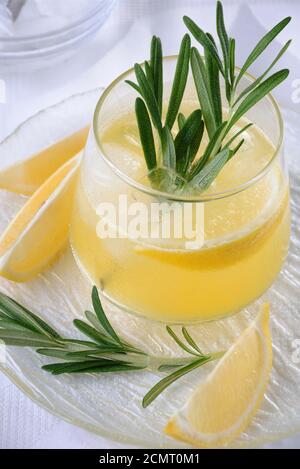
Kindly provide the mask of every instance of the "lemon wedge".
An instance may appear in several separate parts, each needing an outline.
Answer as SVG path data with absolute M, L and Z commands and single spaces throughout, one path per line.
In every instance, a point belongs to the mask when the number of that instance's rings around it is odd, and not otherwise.
M 0 239 L 0 275 L 14 281 L 26 281 L 47 267 L 66 244 L 68 237 L 68 232 L 77 173 L 81 158 L 81 152 L 62 166 L 44 182 L 40 188 L 28 200 L 9 225 Z
M 209 448 L 226 446 L 241 434 L 248 425 L 261 403 L 267 386 L 272 365 L 272 345 L 269 324 L 269 304 L 264 303 L 257 317 L 225 354 L 212 372 L 204 382 L 200 384 L 186 404 L 176 415 L 169 420 L 165 430 L 168 435 L 191 444 L 197 447 Z
M 97 88 L 92 90 L 71 96 L 34 114 L 22 123 L 0 143 L 0 189 L 4 189 L 9 191 L 26 195 L 31 195 L 61 166 L 84 148 L 96 105 L 103 89 Z
M 57 169 L 84 148 L 90 128 L 86 127 L 80 130 L 27 158 L 6 168 L 0 172 L 0 188 L 13 192 L 28 195 L 33 194 Z

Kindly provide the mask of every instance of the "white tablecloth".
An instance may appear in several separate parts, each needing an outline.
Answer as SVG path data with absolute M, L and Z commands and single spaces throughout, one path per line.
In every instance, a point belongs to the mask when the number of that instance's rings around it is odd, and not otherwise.
M 149 41 L 153 33 L 159 35 L 163 41 L 165 54 L 176 53 L 185 28 L 181 19 L 184 14 L 188 14 L 210 31 L 214 26 L 215 0 L 119 0 L 114 12 L 93 41 L 86 46 L 74 57 L 60 65 L 53 68 L 32 73 L 16 73 L 4 74 L 0 69 L 0 81 L 4 79 L 6 86 L 6 104 L 0 104 L 0 140 L 4 137 L 28 116 L 45 107 L 75 93 L 108 84 L 113 78 L 136 62 L 143 61 L 148 55 Z M 117 444 L 107 441 L 62 421 L 37 406 L 25 396 L 4 376 L 0 374 L 0 448 L 120 448 Z M 292 70 L 289 80 L 277 93 L 278 100 L 285 106 L 300 110 L 299 94 L 295 93 L 295 87 L 300 85 L 300 4 L 299 0 L 223 0 L 228 24 L 233 35 L 237 37 L 240 49 L 238 55 L 242 59 L 255 41 L 268 29 L 285 16 L 292 15 L 294 20 L 280 36 L 280 43 L 293 37 L 293 43 L 287 56 L 282 62 L 282 66 L 287 66 Z M 300 434 L 288 439 L 265 447 L 300 447 Z M 258 73 L 261 63 L 252 72 Z

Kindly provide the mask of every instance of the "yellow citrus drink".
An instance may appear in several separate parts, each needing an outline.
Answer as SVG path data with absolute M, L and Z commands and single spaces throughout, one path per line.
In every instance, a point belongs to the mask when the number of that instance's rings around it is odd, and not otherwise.
M 99 220 L 98 203 L 107 202 L 117 206 L 120 194 L 126 194 L 129 200 L 150 203 L 153 197 L 138 135 L 135 115 L 120 106 L 119 112 L 106 119 L 106 125 L 96 126 L 97 138 L 90 136 L 82 166 L 77 191 L 71 230 L 71 242 L 77 261 L 93 282 L 101 288 L 104 295 L 114 303 L 129 311 L 157 321 L 180 323 L 217 319 L 238 311 L 260 296 L 272 283 L 280 270 L 288 249 L 290 224 L 288 181 L 279 158 L 271 163 L 275 150 L 274 145 L 260 127 L 255 125 L 244 132 L 245 144 L 220 173 L 201 199 L 186 200 L 193 205 L 202 204 L 204 216 L 204 239 L 202 245 L 188 244 L 185 239 L 170 240 L 133 239 L 129 236 L 101 238 L 97 230 Z M 183 111 L 188 115 L 197 103 L 187 99 L 183 104 Z M 245 125 L 244 121 L 237 124 L 241 127 Z M 102 158 L 101 150 L 108 159 Z M 101 152 L 98 146 L 100 140 Z

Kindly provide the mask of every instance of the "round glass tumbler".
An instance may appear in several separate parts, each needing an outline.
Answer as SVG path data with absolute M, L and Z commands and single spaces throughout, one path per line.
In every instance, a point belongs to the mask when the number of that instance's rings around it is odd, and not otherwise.
M 290 231 L 289 187 L 283 152 L 283 124 L 279 108 L 270 94 L 248 112 L 240 127 L 249 119 L 254 125 L 244 132 L 245 144 L 223 169 L 207 191 L 200 193 L 168 189 L 153 184 L 154 178 L 162 177 L 158 170 L 148 175 L 140 146 L 134 111 L 136 92 L 124 82 L 126 78 L 134 81 L 134 70 L 129 70 L 111 84 L 99 99 L 81 167 L 71 228 L 71 244 L 77 262 L 92 282 L 100 288 L 103 296 L 121 309 L 156 321 L 185 324 L 222 318 L 239 311 L 263 294 L 276 278 L 288 251 Z M 181 109 L 186 114 L 199 107 L 193 79 L 189 77 Z M 164 96 L 167 102 L 176 65 L 176 57 L 166 57 L 164 61 Z M 169 187 L 178 187 L 178 178 L 168 173 Z M 244 88 L 254 79 L 248 75 L 240 82 L 240 89 Z

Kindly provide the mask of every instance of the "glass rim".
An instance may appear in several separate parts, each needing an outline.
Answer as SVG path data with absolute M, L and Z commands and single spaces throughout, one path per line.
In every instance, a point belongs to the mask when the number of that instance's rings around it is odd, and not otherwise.
M 94 112 L 92 129 L 98 149 L 103 157 L 104 161 L 109 165 L 113 172 L 127 184 L 136 189 L 149 195 L 163 198 L 169 200 L 181 202 L 205 202 L 225 198 L 242 192 L 256 183 L 268 173 L 277 159 L 283 144 L 284 134 L 284 124 L 281 112 L 278 103 L 270 92 L 262 99 L 270 101 L 279 125 L 279 134 L 277 142 L 275 146 L 274 152 L 267 164 L 253 177 L 241 184 L 228 189 L 224 191 L 207 194 L 192 195 L 186 194 L 180 194 L 165 192 L 145 185 L 135 180 L 123 172 L 119 167 L 114 164 L 104 150 L 99 137 L 99 133 L 97 127 L 98 119 L 104 102 L 116 85 L 125 80 L 126 77 L 134 72 L 134 67 L 132 67 L 120 75 L 109 84 L 105 89 L 98 101 Z M 176 55 L 163 56 L 163 62 L 176 60 L 178 56 Z M 251 82 L 255 81 L 255 77 L 247 72 L 244 74 Z M 234 68 L 239 71 L 239 67 Z M 140 63 L 141 67 L 145 64 Z

